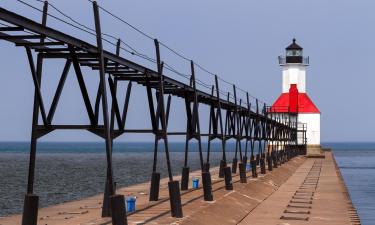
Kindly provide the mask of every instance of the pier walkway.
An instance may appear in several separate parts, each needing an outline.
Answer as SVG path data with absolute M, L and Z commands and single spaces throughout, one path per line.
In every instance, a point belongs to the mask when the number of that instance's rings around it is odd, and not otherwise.
M 335 163 L 332 153 L 326 152 L 326 159 L 297 157 L 282 165 L 270 172 L 255 179 L 248 173 L 248 184 L 240 184 L 238 174 L 233 176 L 234 191 L 226 191 L 223 179 L 218 178 L 218 168 L 213 169 L 212 175 L 213 179 L 213 191 L 216 201 L 208 202 L 203 200 L 203 194 L 201 188 L 182 192 L 181 196 L 184 213 L 184 218 L 174 218 L 170 216 L 167 183 L 169 179 L 162 179 L 160 197 L 159 202 L 148 202 L 148 191 L 149 183 L 141 184 L 119 189 L 117 193 L 137 196 L 137 212 L 128 215 L 128 224 L 135 224 L 242 224 L 298 225 L 303 224 L 356 225 L 361 223 L 352 205 L 339 171 Z M 77 224 L 88 225 L 111 224 L 110 218 L 101 218 L 102 194 L 82 200 L 66 203 L 44 208 L 39 210 L 38 224 Z M 16 215 L 0 219 L 0 225 L 13 224 L 20 224 L 22 215 Z M 200 171 L 192 172 L 191 177 L 200 177 Z
M 353 207 L 345 186 L 332 154 L 326 151 L 326 159 L 307 159 L 290 178 L 279 189 L 263 202 L 241 221 L 240 225 L 249 224 L 255 225 L 274 224 L 279 224 L 300 225 L 298 224 L 319 225 L 325 224 L 334 225 L 360 224 L 356 211 Z

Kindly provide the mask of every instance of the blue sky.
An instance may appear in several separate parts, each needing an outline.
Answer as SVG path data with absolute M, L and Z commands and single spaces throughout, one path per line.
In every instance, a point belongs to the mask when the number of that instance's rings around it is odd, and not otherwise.
M 310 57 L 310 66 L 307 72 L 307 92 L 322 112 L 322 124 L 321 141 L 375 141 L 375 121 L 373 117 L 375 106 L 372 100 L 375 95 L 375 77 L 373 72 L 375 45 L 375 33 L 372 27 L 375 22 L 375 15 L 372 10 L 375 6 L 375 1 L 323 0 L 310 1 L 286 0 L 250 1 L 246 0 L 230 1 L 208 0 L 172 1 L 174 0 L 152 1 L 105 0 L 97 3 L 159 40 L 187 56 L 223 78 L 234 83 L 271 105 L 281 92 L 281 71 L 276 57 L 284 53 L 284 49 L 294 37 L 304 49 L 304 55 Z M 1 104 L 0 117 L 0 141 L 26 141 L 30 139 L 33 95 L 33 86 L 24 49 L 1 40 L 0 45 L 0 100 Z M 56 123 L 88 123 L 74 74 L 70 72 L 56 116 Z M 154 55 L 153 42 L 139 34 L 127 26 L 118 22 L 107 14 L 101 12 L 103 32 L 119 37 L 140 51 L 150 56 Z M 130 101 L 129 128 L 150 128 L 144 88 L 136 87 Z M 63 1 L 51 0 L 50 2 L 73 18 L 90 27 L 94 27 L 93 20 L 92 6 L 87 0 L 67 0 Z M 56 85 L 63 66 L 63 61 L 49 60 L 44 68 L 42 87 L 47 107 L 52 99 L 51 94 Z M 101 140 L 88 132 L 56 132 L 48 135 L 42 140 L 51 141 L 94 141 Z M 173 99 L 172 105 L 170 130 L 185 130 L 183 101 Z M 12 0 L 1 0 L 0 6 L 39 21 L 40 13 Z M 165 49 L 161 49 L 162 59 L 185 73 L 189 73 L 189 64 L 179 59 Z M 82 38 L 93 43 L 95 38 L 49 18 L 48 25 Z M 94 98 L 98 74 L 89 70 L 84 70 L 91 97 Z M 126 135 L 120 138 L 121 141 L 153 140 L 151 135 Z M 213 77 L 198 69 L 197 76 L 208 83 L 213 83 Z M 207 125 L 208 110 L 202 106 L 201 124 L 204 130 Z M 41 9 L 43 4 L 33 0 L 24 0 Z M 62 16 L 51 8 L 51 14 Z M 150 63 L 138 61 L 148 66 L 154 68 Z M 105 48 L 110 50 L 114 47 L 106 44 Z M 122 55 L 131 59 L 131 55 Z M 231 87 L 222 86 L 224 90 Z

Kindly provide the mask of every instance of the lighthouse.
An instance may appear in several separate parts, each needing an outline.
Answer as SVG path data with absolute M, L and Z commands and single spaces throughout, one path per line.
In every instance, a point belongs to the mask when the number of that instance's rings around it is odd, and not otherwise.
M 303 136 L 303 140 L 298 140 L 299 142 L 303 141 L 307 144 L 308 154 L 310 149 L 314 151 L 316 149 L 320 149 L 320 118 L 321 114 L 320 111 L 307 94 L 306 83 L 306 69 L 309 64 L 309 57 L 303 57 L 303 48 L 297 44 L 295 38 L 293 41 L 286 49 L 285 56 L 279 56 L 279 64 L 282 69 L 282 93 L 277 99 L 271 107 L 272 113 L 281 114 L 291 114 L 296 115 L 298 124 L 303 125 L 306 129 L 305 133 Z M 302 138 L 300 135 L 298 139 Z

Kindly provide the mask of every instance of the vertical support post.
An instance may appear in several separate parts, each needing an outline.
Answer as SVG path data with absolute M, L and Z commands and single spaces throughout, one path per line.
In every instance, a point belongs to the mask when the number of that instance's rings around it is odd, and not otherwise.
M 221 138 L 220 136 L 222 143 L 222 159 L 220 163 L 219 173 L 219 177 L 224 177 L 224 178 L 226 185 L 226 189 L 229 190 L 233 190 L 233 186 L 231 189 L 232 182 L 231 169 L 227 166 L 226 155 L 226 135 L 224 132 L 223 127 L 223 123 L 221 111 L 220 93 L 219 89 L 218 78 L 216 74 L 215 77 L 216 92 L 218 104 L 217 111 L 217 117 L 219 120 L 220 124 Z
M 247 126 L 246 121 L 246 112 L 243 116 L 244 110 L 241 109 L 241 112 L 238 113 L 238 137 L 239 146 L 240 154 L 240 160 L 239 167 L 240 179 L 241 183 L 247 183 L 246 169 L 247 157 L 245 158 L 246 157 L 242 155 L 242 151 L 241 142 L 244 137 L 243 135 L 244 133 L 244 128 L 246 129 Z M 242 99 L 239 100 L 240 104 L 238 105 L 242 106 Z M 247 132 L 245 132 L 245 137 L 247 137 Z
M 117 99 L 116 95 L 117 91 L 117 80 L 112 81 L 111 77 L 108 77 L 108 81 L 110 89 L 111 89 L 112 101 L 110 120 L 110 127 L 111 145 L 113 149 L 113 141 L 114 137 L 113 136 L 114 128 L 115 114 L 115 110 L 118 110 Z M 107 174 L 105 184 L 105 189 L 103 197 L 102 216 L 103 217 L 107 217 L 111 215 L 110 197 L 109 188 L 110 181 L 108 177 L 108 172 L 107 170 Z M 116 55 L 120 54 L 121 41 L 119 38 L 116 45 Z M 97 111 L 95 114 L 97 118 L 95 120 L 97 124 L 98 121 L 99 103 L 97 106 Z M 101 84 L 100 82 L 98 92 L 99 94 L 99 98 L 102 97 L 101 88 Z M 117 115 L 117 119 L 118 125 L 120 122 L 118 116 Z M 116 192 L 116 188 L 114 186 L 114 192 Z M 101 101 L 97 100 L 97 104 Z M 119 65 L 116 65 L 116 70 L 118 66 Z M 121 126 L 119 126 L 119 129 L 121 129 Z M 116 201 L 120 201 L 122 200 L 118 200 Z M 108 166 L 107 169 L 108 170 Z
M 220 137 L 222 144 L 222 158 L 220 162 L 219 171 L 219 178 L 224 178 L 225 175 L 224 170 L 226 166 L 227 168 L 226 158 L 226 154 L 225 150 L 226 142 L 225 137 L 226 139 L 223 129 L 223 123 L 222 119 L 221 110 L 220 93 L 218 83 L 218 79 L 216 75 L 215 76 L 216 95 L 217 100 L 217 104 L 216 121 L 220 123 Z
M 103 120 L 104 126 L 104 132 L 106 151 L 107 168 L 108 186 L 108 191 L 110 195 L 110 204 L 112 219 L 112 224 L 117 225 L 122 225 L 127 224 L 127 220 L 125 208 L 124 204 L 122 204 L 124 201 L 124 195 L 115 195 L 115 192 L 113 180 L 112 154 L 112 137 L 110 128 L 110 124 L 108 112 L 107 93 L 106 88 L 105 69 L 103 53 L 103 47 L 102 42 L 100 21 L 99 12 L 99 8 L 96 1 L 93 1 L 93 8 L 94 14 L 96 35 L 97 41 L 98 54 L 99 64 L 100 88 L 102 99 Z
M 260 163 L 261 144 L 261 139 L 260 134 L 261 136 L 260 125 L 260 117 L 259 112 L 258 99 L 256 99 L 256 111 L 257 115 L 256 126 L 256 139 L 258 142 L 258 153 L 256 155 L 256 165 L 259 165 Z
M 246 92 L 247 102 L 247 114 L 245 117 L 245 127 L 246 139 L 245 154 L 242 160 L 246 167 L 248 159 L 248 144 L 249 140 L 251 141 L 252 126 L 251 123 L 251 105 L 249 100 L 249 96 L 248 92 Z
M 236 93 L 236 89 L 235 85 L 233 85 L 233 89 L 235 105 L 235 108 L 233 118 L 234 116 L 233 127 L 235 128 L 233 131 L 234 136 L 236 140 L 235 155 L 232 162 L 232 173 L 236 174 L 235 173 L 237 172 L 238 160 L 237 156 L 239 148 L 240 142 L 239 138 L 238 113 L 237 102 Z M 237 127 L 237 131 L 236 129 Z
M 199 118 L 198 101 L 195 73 L 194 67 L 194 63 L 195 62 L 191 61 L 192 82 L 194 93 L 193 115 L 193 116 L 192 120 L 194 124 L 193 125 L 194 136 L 197 140 L 198 142 L 199 154 L 201 169 L 202 182 L 203 184 L 204 198 L 205 201 L 213 201 L 212 188 L 211 175 L 208 168 L 205 169 L 205 167 L 203 163 L 203 156 L 201 139 L 200 122 Z
M 274 139 L 273 137 L 274 147 L 272 152 L 273 162 L 273 168 L 277 168 L 278 166 L 278 156 L 279 140 L 278 141 L 279 131 L 278 116 L 275 117 L 274 126 Z
M 151 178 L 150 190 L 149 201 L 157 201 L 159 196 L 160 178 L 160 173 L 156 171 L 157 167 L 157 162 L 158 142 L 158 138 L 159 116 L 155 116 L 160 114 L 159 113 L 159 102 L 158 102 L 157 106 L 157 110 L 156 114 L 155 112 L 152 93 L 150 81 L 150 76 L 146 70 L 146 84 L 148 100 L 149 105 L 150 115 L 153 132 L 155 134 L 154 147 L 153 166 Z
M 161 131 L 156 134 L 155 140 L 156 146 L 159 139 L 160 138 L 164 140 L 164 146 L 166 157 L 167 165 L 169 180 L 168 184 L 170 201 L 171 213 L 172 217 L 182 218 L 183 216 L 181 201 L 180 188 L 179 181 L 174 181 L 173 178 L 170 160 L 169 154 L 167 128 L 166 115 L 164 107 L 164 82 L 162 72 L 163 63 L 161 62 L 160 55 L 159 43 L 156 38 L 154 41 L 155 44 L 157 61 L 159 80 L 159 92 L 158 109 L 159 113 L 156 118 L 158 122 L 160 117 L 161 127 Z
M 39 114 L 40 101 L 37 94 L 40 94 L 40 88 L 42 72 L 43 58 L 38 55 L 37 62 L 37 68 L 35 73 L 34 62 L 32 61 L 32 57 L 30 49 L 26 49 L 28 56 L 31 72 L 37 74 L 33 75 L 34 79 L 34 83 L 39 85 L 35 85 L 34 96 L 33 114 L 32 123 L 32 127 L 30 149 L 29 164 L 28 173 L 27 192 L 24 198 L 24 203 L 22 219 L 22 225 L 37 225 L 38 211 L 39 200 L 39 196 L 35 195 L 34 192 L 35 168 L 36 155 L 37 143 L 37 129 Z M 43 7 L 42 25 L 46 26 L 47 21 L 48 3 L 46 0 Z M 40 41 L 41 43 L 45 42 L 43 36 Z
M 267 142 L 266 132 L 266 109 L 264 104 L 262 112 L 263 111 L 264 118 L 262 118 L 260 126 L 261 128 L 261 133 L 260 131 L 261 138 L 259 139 L 263 141 L 263 145 L 260 157 L 260 162 L 261 174 L 266 174 L 265 156 L 265 150 Z
M 192 127 L 193 126 L 192 121 L 191 109 L 190 102 L 188 94 L 185 97 L 185 105 L 187 117 L 186 134 L 185 146 L 184 165 L 182 169 L 181 180 L 181 190 L 188 190 L 189 179 L 189 175 L 190 169 L 188 166 L 188 157 L 189 145 L 189 141 L 192 137 L 193 134 Z
M 255 160 L 254 151 L 255 145 L 255 141 L 257 141 L 258 137 L 258 121 L 259 117 L 258 112 L 258 108 L 257 106 L 257 111 L 252 120 L 252 127 L 251 150 L 251 160 L 252 177 L 255 178 L 258 176 L 257 171 L 257 161 Z
M 272 117 L 273 116 L 272 112 L 269 113 L 267 110 L 266 114 L 267 124 L 267 137 L 268 141 L 267 152 L 267 156 L 268 170 L 271 171 L 273 170 L 272 163 L 272 158 L 271 156 L 272 152 L 271 152 L 273 144 L 272 139 L 273 122 Z M 273 109 L 271 108 L 269 110 L 270 111 Z M 269 116 L 270 115 L 270 118 Z
M 276 168 L 278 167 L 277 159 L 278 145 L 278 118 L 277 114 L 275 114 L 274 127 L 274 136 L 273 141 L 274 139 L 273 157 L 273 167 Z
M 38 124 L 39 114 L 40 101 L 38 97 L 38 88 L 40 88 L 40 85 L 35 85 L 34 98 L 33 114 L 32 125 L 31 139 L 30 148 L 30 153 L 29 164 L 28 177 L 27 194 L 25 195 L 22 221 L 22 225 L 36 225 L 37 221 L 39 197 L 34 194 L 35 167 L 38 133 L 37 128 Z M 37 62 L 36 75 L 37 83 L 41 85 L 42 68 L 43 62 L 43 58 L 38 55 Z M 30 69 L 34 71 L 34 61 L 33 63 L 30 50 L 28 50 Z
M 217 127 L 216 118 L 215 114 L 214 105 L 210 105 L 209 125 L 208 140 L 207 153 L 206 162 L 204 166 L 205 170 L 208 171 L 209 171 L 210 167 L 210 156 L 211 146 L 211 142 L 217 135 Z M 211 90 L 211 96 L 213 99 L 214 95 L 214 85 L 212 85 Z
M 203 156 L 201 140 L 200 123 L 199 117 L 199 113 L 198 106 L 199 106 L 197 92 L 196 85 L 195 72 L 194 67 L 194 63 L 195 62 L 191 61 L 192 82 L 194 92 L 193 117 L 192 116 L 193 126 L 194 136 L 198 141 L 199 156 L 201 169 L 203 172 Z

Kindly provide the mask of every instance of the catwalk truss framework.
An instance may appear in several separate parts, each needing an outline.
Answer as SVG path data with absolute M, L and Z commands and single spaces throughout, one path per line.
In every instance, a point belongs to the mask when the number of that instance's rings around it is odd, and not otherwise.
M 37 144 L 37 140 L 50 132 L 63 129 L 86 130 L 99 136 L 105 140 L 107 169 L 107 174 L 102 213 L 103 217 L 112 216 L 112 224 L 127 224 L 124 196 L 116 194 L 113 177 L 112 158 L 112 150 L 113 140 L 126 133 L 150 133 L 155 135 L 154 156 L 150 190 L 150 201 L 157 201 L 159 197 L 160 174 L 157 169 L 158 142 L 163 141 L 168 171 L 171 214 L 175 217 L 183 217 L 180 190 L 187 190 L 189 181 L 189 167 L 188 163 L 189 141 L 196 140 L 198 144 L 200 165 L 202 173 L 204 200 L 213 201 L 210 170 L 210 161 L 211 141 L 217 139 L 221 141 L 222 154 L 219 177 L 224 178 L 227 191 L 233 189 L 231 174 L 239 171 L 242 183 L 246 183 L 246 166 L 249 156 L 253 178 L 257 176 L 257 165 L 260 165 L 261 173 L 266 173 L 266 165 L 268 161 L 268 171 L 304 151 L 305 144 L 297 143 L 298 126 L 295 114 L 276 114 L 264 104 L 261 108 L 256 100 L 256 110 L 252 111 L 248 93 L 246 104 L 237 99 L 235 85 L 232 94 L 234 99 L 230 98 L 230 93 L 224 98 L 221 98 L 218 79 L 215 75 L 215 83 L 211 88 L 211 92 L 207 93 L 197 88 L 194 67 L 195 63 L 191 61 L 191 75 L 189 85 L 173 79 L 163 73 L 164 64 L 160 56 L 158 40 L 154 39 L 157 64 L 157 71 L 145 67 L 120 56 L 121 42 L 118 41 L 115 54 L 103 49 L 102 36 L 98 5 L 94 0 L 93 5 L 96 35 L 96 46 L 47 26 L 48 10 L 48 2 L 44 4 L 42 22 L 37 22 L 0 7 L 0 21 L 4 24 L 0 28 L 0 39 L 11 42 L 25 49 L 35 89 L 27 193 L 25 197 L 22 224 L 37 225 L 39 197 L 34 194 L 34 179 Z M 86 125 L 68 124 L 54 124 L 53 120 L 67 76 L 72 67 L 75 73 L 90 123 Z M 126 122 L 130 98 L 133 85 L 141 85 L 145 88 L 152 129 L 127 129 Z M 55 91 L 50 109 L 46 110 L 41 89 L 43 63 L 47 59 L 57 59 L 64 60 L 65 64 Z M 172 135 L 186 136 L 185 159 L 182 171 L 181 184 L 173 178 L 167 138 Z M 186 111 L 186 132 L 168 132 L 168 123 L 172 97 L 184 98 Z M 87 67 L 97 71 L 99 75 L 97 94 L 93 105 L 90 99 L 81 67 Z M 199 105 L 206 104 L 210 109 L 208 133 L 201 133 Z M 236 141 L 235 156 L 232 162 L 232 170 L 227 164 L 226 143 L 230 138 Z M 125 99 L 118 99 L 119 82 L 127 82 Z M 208 139 L 207 149 L 204 153 L 202 146 L 202 136 Z M 125 102 L 120 110 L 120 101 Z M 103 119 L 98 119 L 101 110 Z M 258 153 L 253 152 L 257 144 Z M 246 145 L 242 146 L 244 140 Z

